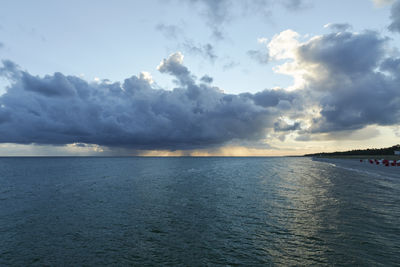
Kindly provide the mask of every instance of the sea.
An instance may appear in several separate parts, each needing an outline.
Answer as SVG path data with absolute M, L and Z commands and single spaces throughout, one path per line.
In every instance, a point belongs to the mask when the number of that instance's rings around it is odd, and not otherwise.
M 346 163 L 315 160 L 303 157 L 251 158 L 205 157 L 198 158 L 188 157 L 154 158 L 128 157 L 17 157 L 13 158 L 0 158 L 0 266 L 262 266 L 400 266 L 400 167 L 394 167 L 388 171 L 381 166 L 375 166 L 373 170 L 356 161 Z

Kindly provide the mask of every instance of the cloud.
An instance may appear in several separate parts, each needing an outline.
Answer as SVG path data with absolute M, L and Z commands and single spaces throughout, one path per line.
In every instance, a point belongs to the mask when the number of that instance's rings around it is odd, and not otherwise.
M 263 45 L 263 48 L 261 49 L 251 50 L 247 51 L 247 55 L 254 60 L 260 64 L 264 65 L 269 63 L 270 59 L 269 52 L 268 48 L 266 46 L 268 43 L 268 39 L 264 37 L 260 37 L 262 38 L 258 38 L 257 41 L 259 44 Z
M 18 66 L 13 62 L 9 60 L 4 60 L 2 61 L 3 65 L 4 66 L 0 67 L 0 76 L 4 77 L 12 81 L 14 81 L 20 78 L 21 73 L 18 70 Z
M 226 24 L 239 17 L 259 15 L 264 17 L 269 16 L 274 5 L 279 5 L 291 11 L 296 11 L 308 7 L 309 5 L 308 1 L 304 0 L 245 0 L 235 1 L 237 0 L 193 0 L 185 1 L 181 0 L 181 2 L 195 5 L 195 8 L 205 19 L 206 24 L 211 28 L 213 37 L 217 40 L 221 40 L 225 38 L 223 29 Z
M 180 43 L 177 47 L 182 50 L 189 54 L 200 56 L 208 60 L 213 63 L 218 57 L 215 52 L 213 45 L 209 43 L 203 44 L 196 44 L 191 40 L 186 37 L 186 35 L 181 27 L 174 25 L 160 23 L 156 25 L 156 30 L 162 33 L 165 37 L 169 39 L 176 40 L 180 39 Z
M 379 137 L 381 135 L 380 128 L 375 125 L 371 125 L 357 130 L 346 130 L 323 133 L 313 134 L 308 133 L 297 136 L 296 140 L 301 142 L 314 141 L 346 141 L 344 140 L 351 141 L 355 141 L 368 140 Z
M 371 73 L 375 67 L 377 67 L 380 59 L 385 55 L 384 45 L 388 39 L 380 38 L 376 32 L 368 31 L 361 34 L 357 34 L 346 32 L 329 34 L 313 39 L 309 42 L 300 46 L 297 51 L 299 54 L 301 61 L 309 63 L 316 63 L 322 68 L 319 70 L 324 70 L 336 74 L 342 74 L 348 76 L 359 73 Z
M 299 130 L 301 125 L 299 122 L 294 122 L 293 124 L 289 124 L 283 120 L 279 120 L 274 123 L 274 128 L 275 132 L 283 132 Z
M 256 50 L 249 50 L 247 53 L 248 56 L 260 64 L 264 65 L 269 63 L 269 55 L 268 51 Z
M 253 94 L 248 94 L 248 97 L 252 99 L 257 105 L 264 107 L 275 107 L 279 105 L 281 109 L 288 109 L 287 102 L 292 103 L 295 99 L 297 97 L 296 93 L 289 93 L 282 89 L 278 89 L 276 90 L 266 90 Z
M 224 71 L 226 71 L 237 67 L 241 65 L 240 64 L 238 61 L 236 61 L 229 57 L 225 57 L 225 62 L 222 67 Z
M 200 81 L 204 82 L 205 83 L 211 84 L 213 82 L 213 78 L 207 75 L 203 75 L 205 76 L 201 77 Z
M 391 21 L 392 21 L 388 28 L 391 31 L 400 33 L 400 0 L 398 0 L 394 2 L 391 8 Z
M 221 0 L 217 1 L 211 0 L 192 0 L 188 1 L 183 1 L 183 2 L 192 4 L 200 6 L 200 14 L 206 18 L 206 23 L 212 30 L 212 36 L 217 40 L 221 40 L 225 38 L 222 32 L 222 25 L 233 17 L 232 11 L 232 7 L 233 3 L 231 0 Z
M 183 63 L 183 55 L 178 52 L 163 60 L 158 67 L 159 71 L 173 76 L 178 86 L 171 91 L 153 88 L 151 78 L 147 72 L 125 79 L 123 83 L 104 80 L 89 83 L 77 76 L 67 76 L 61 73 L 39 77 L 22 70 L 15 64 L 10 61 L 4 61 L 0 71 L 1 75 L 10 79 L 12 83 L 0 97 L 0 143 L 59 145 L 74 144 L 75 148 L 85 145 L 93 145 L 114 148 L 173 150 L 181 149 L 210 148 L 237 141 L 250 142 L 264 139 L 267 131 L 273 127 L 276 118 L 280 117 L 284 110 L 281 106 L 282 102 L 290 102 L 291 98 L 283 92 L 265 91 L 258 94 L 244 94 L 238 95 L 226 94 L 216 87 L 210 86 L 211 77 L 202 78 L 202 83 L 198 83 L 196 78 Z M 268 103 L 267 96 L 275 98 Z
M 194 79 L 195 77 L 191 75 L 191 74 L 187 67 L 183 65 L 183 59 L 184 57 L 182 53 L 178 52 L 173 54 L 168 58 L 167 59 L 163 59 L 161 63 L 157 66 L 157 70 L 158 70 L 162 73 L 167 73 L 171 75 L 176 77 L 179 82 L 183 85 L 189 84 L 194 84 Z
M 303 114 L 303 118 L 309 126 L 308 133 L 323 133 L 361 129 L 369 125 L 397 125 L 400 121 L 400 93 L 398 86 L 400 79 L 399 73 L 400 59 L 390 57 L 386 49 L 389 40 L 372 31 L 366 31 L 361 33 L 339 32 L 313 37 L 303 43 L 298 41 L 298 35 L 290 31 L 286 31 L 273 38 L 269 45 L 274 57 L 286 61 L 275 70 L 281 73 L 289 74 L 302 81 L 301 86 L 295 88 L 310 109 L 314 107 L 318 112 Z
M 166 38 L 173 39 L 177 39 L 179 35 L 183 35 L 183 31 L 179 26 L 160 23 L 158 24 L 157 24 L 155 28 L 156 30 L 161 32 Z
M 213 62 L 218 58 L 216 54 L 215 53 L 214 48 L 210 43 L 204 44 L 195 45 L 191 42 L 187 41 L 184 44 L 183 42 L 183 47 L 185 51 L 191 54 L 199 55 L 208 60 L 212 62 Z
M 173 90 L 158 89 L 149 72 L 144 72 L 126 79 L 122 82 L 112 82 L 100 79 L 96 82 L 88 82 L 79 77 L 57 73 L 40 77 L 23 70 L 11 61 L 4 61 L 0 69 L 0 75 L 11 81 L 5 93 L 0 96 L 0 143 L 55 145 L 70 145 L 77 148 L 87 145 L 90 149 L 100 147 L 115 149 L 127 148 L 133 150 L 175 150 L 214 149 L 225 145 L 256 144 L 268 142 L 272 138 L 283 140 L 288 137 L 304 141 L 350 136 L 367 138 L 378 133 L 362 130 L 372 126 L 397 126 L 400 122 L 400 58 L 390 55 L 389 40 L 374 31 L 352 32 L 347 27 L 337 28 L 335 32 L 307 38 L 292 30 L 286 30 L 274 36 L 269 43 L 264 39 L 260 39 L 267 47 L 269 60 L 276 60 L 279 65 L 273 70 L 295 77 L 294 86 L 284 89 L 264 90 L 256 93 L 228 94 L 213 85 L 213 78 L 205 74 L 199 79 L 184 64 L 183 53 L 177 52 L 162 60 L 157 69 L 162 73 L 172 76 L 176 85 Z
M 329 23 L 325 25 L 324 26 L 324 27 L 330 29 L 335 32 L 343 32 L 348 30 L 352 28 L 352 26 L 350 24 L 346 23 Z
M 269 54 L 272 59 L 279 60 L 289 58 L 293 58 L 296 49 L 299 45 L 299 43 L 298 39 L 300 36 L 298 33 L 292 30 L 288 29 L 289 30 L 282 31 L 281 33 L 274 35 L 272 39 L 268 45 Z
M 301 61 L 298 59 L 297 50 L 301 43 L 299 40 L 301 36 L 296 32 L 290 29 L 288 29 L 278 34 L 274 35 L 270 42 L 269 42 L 267 46 L 269 53 L 269 57 L 271 61 L 284 61 L 284 63 L 280 65 L 274 67 L 273 70 L 277 73 L 288 75 L 294 77 L 294 84 L 286 89 L 293 90 L 301 88 L 305 86 L 305 77 L 308 70 L 301 65 Z
M 381 6 L 388 5 L 394 2 L 396 0 L 373 0 L 374 4 L 377 6 Z
M 388 72 L 393 75 L 395 76 L 399 74 L 400 72 L 400 59 L 398 58 L 386 58 L 382 63 L 380 67 L 381 70 L 384 71 Z

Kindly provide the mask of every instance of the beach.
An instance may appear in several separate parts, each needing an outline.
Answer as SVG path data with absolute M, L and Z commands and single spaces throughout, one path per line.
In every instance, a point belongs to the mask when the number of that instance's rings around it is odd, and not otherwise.
M 360 159 L 354 158 L 331 158 L 313 157 L 312 159 L 315 161 L 324 162 L 328 164 L 334 165 L 335 167 L 342 168 L 352 171 L 362 173 L 371 174 L 369 175 L 388 176 L 393 177 L 400 178 L 400 166 L 386 166 L 381 163 L 378 165 L 375 163 L 371 164 L 365 156 L 360 163 Z M 371 160 L 377 157 L 375 156 L 371 156 Z

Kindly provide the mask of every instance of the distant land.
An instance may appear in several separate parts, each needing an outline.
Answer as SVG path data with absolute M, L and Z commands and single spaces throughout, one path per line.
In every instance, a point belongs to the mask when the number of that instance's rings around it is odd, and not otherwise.
M 307 154 L 303 156 L 310 157 L 357 157 L 368 157 L 368 156 L 372 157 L 381 156 L 400 157 L 399 155 L 395 155 L 394 151 L 400 151 L 400 144 L 398 144 L 391 147 L 383 148 L 375 148 L 360 150 L 362 149 L 339 152 L 337 152 L 325 153 L 327 152 L 319 153 Z

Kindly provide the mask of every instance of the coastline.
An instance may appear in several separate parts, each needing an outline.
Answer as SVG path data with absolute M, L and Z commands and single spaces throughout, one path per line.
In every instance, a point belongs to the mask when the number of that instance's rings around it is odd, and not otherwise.
M 400 160 L 400 156 L 396 155 L 322 155 L 320 156 L 309 156 L 307 157 L 318 158 L 337 159 L 358 159 L 356 160 L 365 159 L 371 159 L 376 160 L 374 159 L 381 160 L 379 159 L 396 160 Z
M 364 157 L 363 162 L 360 162 L 360 157 L 356 158 L 332 157 L 311 157 L 313 161 L 323 162 L 324 163 L 331 164 L 336 167 L 340 168 L 344 168 L 349 170 L 353 170 L 359 172 L 366 172 L 383 176 L 397 177 L 400 178 L 400 166 L 389 166 L 387 167 L 381 164 L 378 165 L 369 163 L 367 160 L 366 162 Z M 372 159 L 375 157 L 369 157 Z

